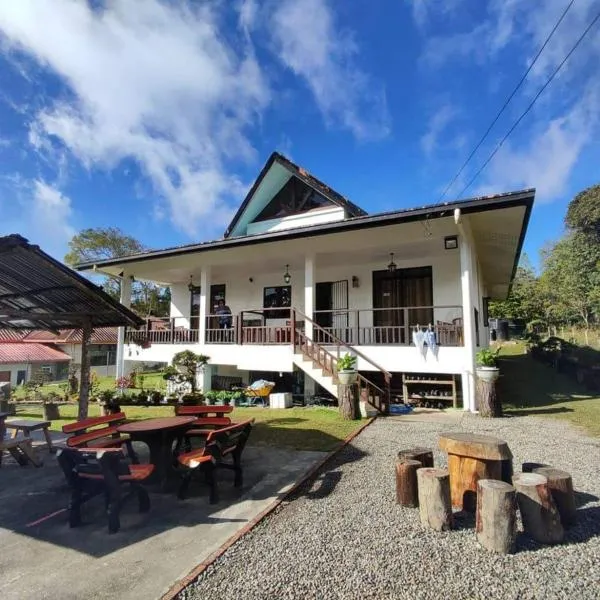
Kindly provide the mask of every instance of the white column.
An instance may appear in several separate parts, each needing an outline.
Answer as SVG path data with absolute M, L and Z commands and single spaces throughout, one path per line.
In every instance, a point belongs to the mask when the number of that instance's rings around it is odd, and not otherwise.
M 210 287 L 211 271 L 209 266 L 202 267 L 200 282 L 201 291 L 200 292 L 200 302 L 199 325 L 199 344 L 204 345 L 206 340 L 207 316 L 211 314 L 212 308 L 210 305 Z
M 476 409 L 475 402 L 475 334 L 472 289 L 473 267 L 471 243 L 464 231 L 460 238 L 460 253 L 461 281 L 464 337 L 465 369 L 462 375 L 463 403 L 464 410 L 474 411 Z
M 125 327 L 119 327 L 118 330 L 117 351 L 116 362 L 116 378 L 122 377 L 125 373 L 124 362 L 124 343 Z M 124 273 L 121 279 L 120 286 L 120 303 L 129 309 L 131 305 L 131 285 L 132 283 L 130 274 Z
M 314 320 L 314 309 L 315 287 L 315 257 L 311 255 L 305 257 L 304 299 L 304 312 L 306 316 L 313 320 Z M 305 332 L 308 338 L 313 340 L 313 324 L 307 321 L 305 324 Z

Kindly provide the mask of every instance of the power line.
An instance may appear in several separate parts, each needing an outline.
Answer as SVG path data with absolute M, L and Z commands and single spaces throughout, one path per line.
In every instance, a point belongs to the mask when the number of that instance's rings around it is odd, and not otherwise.
M 568 4 L 557 21 L 527 69 L 487 129 L 458 171 L 448 184 L 439 198 L 438 203 L 442 201 L 451 187 L 456 181 L 465 168 L 474 156 L 493 128 L 515 95 L 527 78 L 530 72 L 535 65 L 540 56 L 550 41 L 559 26 L 576 0 L 571 0 Z
M 529 112 L 543 92 L 552 81 L 580 44 L 600 18 L 600 12 L 598 12 L 595 17 L 580 36 L 574 45 L 541 88 L 528 106 L 515 122 L 509 130 L 498 144 L 490 155 L 478 170 L 469 182 L 461 191 L 458 195 L 458 197 L 462 196 L 466 190 L 470 187 L 477 178 L 494 157 L 507 139 Z

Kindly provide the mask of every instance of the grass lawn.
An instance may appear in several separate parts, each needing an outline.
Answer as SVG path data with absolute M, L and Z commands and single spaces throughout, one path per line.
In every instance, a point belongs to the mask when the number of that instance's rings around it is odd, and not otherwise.
M 575 425 L 583 427 L 593 436 L 600 436 L 600 397 L 593 395 L 575 381 L 539 362 L 534 360 L 527 355 L 523 343 L 502 345 L 499 364 L 501 373 L 500 388 L 507 413 L 547 416 L 568 420 Z
M 249 443 L 253 445 L 270 446 L 300 450 L 331 451 L 345 438 L 363 424 L 365 421 L 345 421 L 341 419 L 336 409 L 317 407 L 282 409 L 247 408 L 237 407 L 232 414 L 233 420 L 237 422 L 253 417 L 256 421 Z M 173 407 L 148 407 L 126 406 L 122 409 L 131 420 L 158 417 L 171 416 L 175 413 Z M 62 426 L 75 420 L 78 407 L 74 404 L 59 407 L 63 419 L 52 422 L 51 429 L 60 431 Z M 23 418 L 42 419 L 42 406 L 29 405 L 18 407 L 18 416 Z M 89 416 L 99 416 L 99 408 L 95 405 L 90 405 Z

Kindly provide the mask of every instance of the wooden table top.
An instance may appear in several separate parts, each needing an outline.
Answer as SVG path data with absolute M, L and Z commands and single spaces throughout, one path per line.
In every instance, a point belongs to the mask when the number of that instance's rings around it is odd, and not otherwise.
M 0 412 L 0 420 L 7 418 L 9 415 L 10 417 L 10 413 L 6 412 Z
M 35 420 L 29 419 L 12 419 L 5 422 L 6 428 L 19 428 L 30 429 L 41 428 L 50 426 L 50 421 Z
M 118 426 L 117 429 L 120 433 L 137 433 L 152 432 L 178 428 L 190 425 L 197 419 L 192 416 L 173 416 L 175 417 L 152 418 L 129 423 Z
M 507 442 L 496 437 L 469 433 L 441 433 L 439 439 L 439 448 L 451 454 L 486 460 L 506 460 L 512 458 L 512 454 L 508 446 Z

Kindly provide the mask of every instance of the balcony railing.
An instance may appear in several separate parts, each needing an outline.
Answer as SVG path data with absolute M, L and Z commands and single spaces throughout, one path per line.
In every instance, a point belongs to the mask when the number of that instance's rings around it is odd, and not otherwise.
M 316 343 L 327 345 L 329 336 L 334 336 L 345 343 L 355 346 L 372 345 L 411 345 L 414 331 L 418 328 L 425 330 L 429 328 L 435 333 L 437 343 L 441 346 L 463 346 L 462 306 L 416 306 L 412 307 L 314 311 L 314 320 L 320 327 L 314 328 L 313 338 Z M 278 345 L 289 345 L 292 340 L 291 308 L 270 308 L 266 309 L 245 310 L 236 315 L 207 315 L 205 344 Z M 140 345 L 153 344 L 191 344 L 200 343 L 198 318 L 175 317 L 163 319 L 151 319 L 143 328 L 126 330 L 126 342 Z M 304 331 L 304 321 L 298 321 L 295 325 L 297 330 Z

